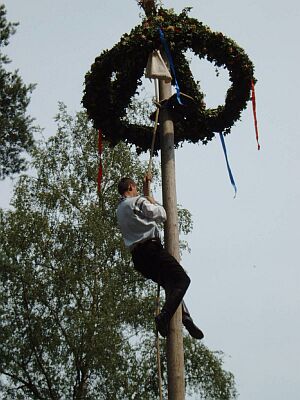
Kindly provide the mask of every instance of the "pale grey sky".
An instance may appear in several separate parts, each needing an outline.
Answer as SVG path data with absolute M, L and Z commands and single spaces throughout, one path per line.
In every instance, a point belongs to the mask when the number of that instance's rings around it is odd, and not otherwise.
M 299 82 L 299 1 L 276 2 L 269 0 L 220 1 L 212 0 L 164 0 L 165 8 L 175 7 L 176 12 L 187 6 L 194 7 L 190 15 L 230 37 L 243 47 L 255 65 L 257 83 L 256 92 L 261 151 L 257 152 L 251 104 L 226 140 L 229 159 L 238 189 L 237 199 L 233 199 L 233 191 L 228 178 L 223 154 L 218 138 L 206 146 L 186 144 L 176 152 L 178 202 L 193 213 L 194 231 L 188 238 L 193 253 L 183 256 L 183 263 L 193 281 L 187 296 L 187 302 L 195 319 L 205 331 L 205 344 L 212 350 L 222 350 L 225 354 L 225 367 L 234 373 L 241 400 L 296 400 L 300 398 L 300 371 L 299 271 L 298 240 L 299 212 L 299 150 L 300 146 L 298 98 Z M 48 136 L 55 133 L 53 118 L 57 111 L 57 101 L 64 101 L 72 112 L 80 109 L 84 77 L 94 59 L 104 49 L 112 47 L 123 34 L 140 22 L 139 11 L 134 0 L 87 0 L 83 2 L 78 0 L 7 0 L 8 20 L 21 22 L 7 50 L 13 61 L 11 68 L 18 68 L 25 82 L 39 84 L 32 96 L 30 113 L 45 130 L 43 135 Z M 206 92 L 208 105 L 214 106 L 223 102 L 226 85 L 226 74 L 216 78 L 213 66 L 195 59 L 192 63 L 194 74 Z M 12 184 L 9 180 L 0 184 L 0 206 L 7 208 Z

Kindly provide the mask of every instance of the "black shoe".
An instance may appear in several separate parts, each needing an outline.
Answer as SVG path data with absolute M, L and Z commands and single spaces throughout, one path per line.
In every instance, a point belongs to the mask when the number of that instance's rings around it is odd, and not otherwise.
M 166 337 L 169 331 L 169 325 L 170 319 L 169 315 L 166 311 L 162 310 L 160 314 L 158 314 L 155 318 L 156 327 L 161 336 Z
M 185 313 L 183 313 L 182 320 L 182 322 L 185 327 L 188 331 L 191 336 L 196 339 L 203 339 L 204 335 L 202 331 L 195 325 L 190 315 Z

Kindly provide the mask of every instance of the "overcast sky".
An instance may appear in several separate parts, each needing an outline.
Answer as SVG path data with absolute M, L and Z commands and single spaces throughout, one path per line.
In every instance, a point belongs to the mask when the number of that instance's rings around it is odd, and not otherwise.
M 186 144 L 176 151 L 177 185 L 178 202 L 193 213 L 194 229 L 188 239 L 193 253 L 184 255 L 182 262 L 193 280 L 186 298 L 194 318 L 205 333 L 205 344 L 212 350 L 223 350 L 225 368 L 234 373 L 241 400 L 296 400 L 300 398 L 300 386 L 299 255 L 299 150 L 300 146 L 299 125 L 299 2 L 295 0 L 280 2 L 268 0 L 221 1 L 211 0 L 164 0 L 165 8 L 174 7 L 177 13 L 187 6 L 194 7 L 190 15 L 230 37 L 243 47 L 255 65 L 257 108 L 261 147 L 261 152 L 257 151 L 251 103 L 226 140 L 228 154 L 238 190 L 236 200 L 229 181 L 221 145 L 217 136 L 208 146 Z M 9 20 L 21 23 L 7 50 L 13 61 L 9 68 L 17 68 L 26 83 L 38 83 L 33 95 L 29 111 L 43 129 L 45 137 L 56 133 L 53 118 L 57 111 L 57 101 L 64 101 L 71 112 L 80 111 L 84 77 L 95 57 L 118 42 L 122 34 L 131 30 L 140 20 L 140 12 L 134 0 L 56 0 L 5 0 Z M 213 66 L 194 58 L 192 62 L 193 72 L 206 94 L 206 101 L 209 106 L 222 105 L 228 84 L 227 74 L 216 77 Z M 0 184 L 0 206 L 7 209 L 13 183 L 9 179 Z

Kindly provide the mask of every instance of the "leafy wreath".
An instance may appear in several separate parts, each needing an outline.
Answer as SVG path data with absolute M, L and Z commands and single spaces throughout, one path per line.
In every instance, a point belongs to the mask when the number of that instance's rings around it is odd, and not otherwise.
M 168 43 L 175 67 L 177 80 L 181 91 L 195 99 L 187 105 L 178 106 L 174 123 L 175 145 L 185 140 L 195 143 L 200 140 L 205 144 L 213 138 L 216 132 L 230 133 L 231 128 L 240 117 L 242 110 L 246 108 L 251 92 L 251 83 L 255 82 L 253 65 L 246 53 L 231 39 L 218 32 L 212 32 L 210 28 L 193 18 L 188 17 L 189 8 L 184 9 L 179 15 L 161 8 L 157 13 L 143 20 L 142 24 L 137 26 L 128 34 L 124 34 L 119 42 L 110 51 L 106 50 L 100 56 L 96 58 L 85 78 L 85 91 L 82 102 L 87 111 L 88 115 L 94 122 L 95 128 L 101 128 L 105 139 L 113 146 L 121 140 L 136 145 L 138 150 L 145 151 L 151 147 L 152 128 L 148 126 L 131 124 L 126 119 L 126 110 L 137 91 L 142 79 L 149 54 L 154 50 L 161 47 L 158 29 L 162 29 Z M 226 94 L 225 104 L 213 109 L 207 109 L 204 100 L 204 96 L 199 87 L 199 83 L 194 80 L 189 64 L 184 55 L 189 48 L 200 58 L 205 58 L 217 67 L 226 67 L 229 73 L 229 78 L 232 83 Z M 156 151 L 160 148 L 159 137 L 156 143 Z

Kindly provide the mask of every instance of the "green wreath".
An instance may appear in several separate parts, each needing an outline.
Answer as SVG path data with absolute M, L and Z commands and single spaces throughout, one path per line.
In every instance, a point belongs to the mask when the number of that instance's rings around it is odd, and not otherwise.
M 94 122 L 95 128 L 101 128 L 105 139 L 115 146 L 120 140 L 136 145 L 138 150 L 145 151 L 151 147 L 152 128 L 148 126 L 131 124 L 126 121 L 126 110 L 137 91 L 150 53 L 161 46 L 158 28 L 162 28 L 170 49 L 175 67 L 177 80 L 181 91 L 193 97 L 194 101 L 186 105 L 177 107 L 176 118 L 174 122 L 174 140 L 176 146 L 185 140 L 193 143 L 201 141 L 205 144 L 213 138 L 216 132 L 229 133 L 235 122 L 240 118 L 242 110 L 246 108 L 247 102 L 250 98 L 251 82 L 255 81 L 254 74 L 254 67 L 247 55 L 232 39 L 228 38 L 221 33 L 214 32 L 197 20 L 187 16 L 189 9 L 185 9 L 178 15 L 162 8 L 156 14 L 144 20 L 141 25 L 136 26 L 129 34 L 124 34 L 119 42 L 109 51 L 104 51 L 100 56 L 96 58 L 85 78 L 85 91 L 82 103 L 87 111 L 88 115 Z M 226 94 L 225 104 L 213 109 L 207 109 L 204 102 L 204 96 L 194 78 L 184 54 L 189 49 L 200 58 L 205 58 L 217 67 L 226 67 L 229 73 L 229 78 L 232 83 Z M 156 151 L 160 148 L 159 137 L 155 146 Z

